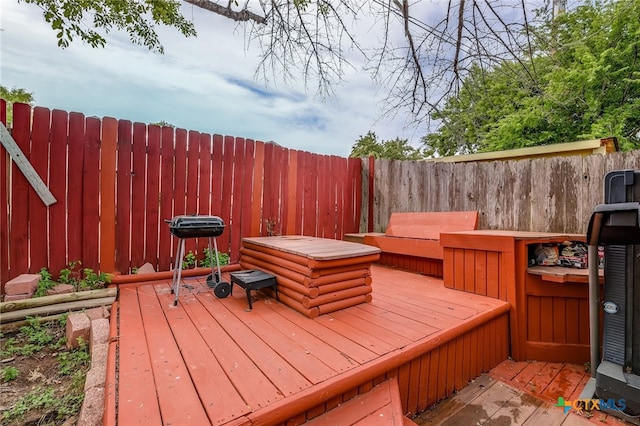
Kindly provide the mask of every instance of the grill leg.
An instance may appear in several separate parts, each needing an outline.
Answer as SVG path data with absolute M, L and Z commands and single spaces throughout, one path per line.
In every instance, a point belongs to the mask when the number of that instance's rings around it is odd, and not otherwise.
M 181 281 L 182 259 L 184 255 L 185 245 L 185 239 L 179 239 L 178 247 L 177 251 L 178 251 L 176 259 L 176 265 L 174 269 L 174 282 L 172 285 L 172 289 L 175 293 L 174 306 L 177 306 L 179 296 L 179 292 L 181 285 Z

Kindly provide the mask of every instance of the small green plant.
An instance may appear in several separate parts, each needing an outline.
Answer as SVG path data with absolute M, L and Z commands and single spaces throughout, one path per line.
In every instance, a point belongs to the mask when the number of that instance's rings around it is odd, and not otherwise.
M 58 281 L 64 284 L 68 284 L 72 285 L 77 288 L 82 278 L 81 276 L 82 274 L 81 261 L 80 260 L 76 261 L 73 261 L 68 264 L 67 267 L 60 270 Z
M 84 268 L 84 278 L 80 282 L 77 289 L 78 291 L 87 290 L 92 290 L 97 289 L 104 288 L 108 280 L 106 273 L 103 272 L 99 274 L 95 273 L 91 268 Z
M 41 297 L 47 295 L 47 290 L 51 289 L 56 286 L 56 282 L 52 280 L 52 275 L 47 269 L 43 267 L 40 271 L 41 278 L 39 280 L 37 288 L 35 292 L 35 297 Z
M 23 415 L 32 410 L 41 409 L 46 409 L 55 406 L 56 402 L 55 396 L 53 388 L 46 388 L 36 387 L 30 392 L 18 401 L 8 410 L 4 412 L 2 418 L 8 422 L 11 421 L 18 421 Z
M 208 246 L 204 250 L 204 259 L 200 263 L 200 267 L 208 267 L 217 266 L 215 256 L 215 250 L 211 250 Z M 229 255 L 226 253 L 222 253 L 218 252 L 218 258 L 221 266 L 229 264 Z
M 79 347 L 72 351 L 61 352 L 57 358 L 59 365 L 59 369 L 58 371 L 60 375 L 67 376 L 80 370 L 86 368 L 90 365 L 90 355 L 87 343 L 81 338 L 78 339 Z
M 8 382 L 14 380 L 18 377 L 19 373 L 19 371 L 16 367 L 10 366 L 0 369 L 0 376 L 2 377 L 2 381 L 4 382 Z
M 189 251 L 184 257 L 184 258 L 182 262 L 182 269 L 191 269 L 195 267 L 196 265 L 196 258 L 195 254 L 191 251 Z

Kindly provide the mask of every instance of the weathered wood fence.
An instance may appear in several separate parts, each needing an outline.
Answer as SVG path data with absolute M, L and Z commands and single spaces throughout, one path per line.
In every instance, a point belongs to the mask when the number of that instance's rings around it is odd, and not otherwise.
M 549 158 L 530 160 L 465 163 L 447 163 L 420 161 L 375 160 L 372 168 L 370 161 L 363 161 L 364 188 L 361 231 L 385 232 L 391 212 L 476 210 L 480 212 L 479 229 L 496 229 L 570 233 L 585 233 L 588 220 L 595 206 L 603 202 L 603 180 L 608 171 L 640 168 L 640 150 L 630 152 L 599 155 Z M 372 180 L 373 190 L 369 190 Z
M 105 272 L 119 271 L 125 273 L 149 261 L 157 270 L 170 270 L 176 242 L 164 221 L 181 214 L 210 214 L 222 217 L 227 226 L 217 241 L 219 249 L 237 260 L 242 237 L 284 234 L 296 234 L 341 239 L 344 233 L 358 231 L 361 201 L 361 161 L 286 149 L 276 145 L 252 140 L 149 125 L 111 118 L 98 119 L 78 113 L 14 104 L 12 136 L 58 201 L 47 208 L 0 145 L 0 283 L 26 272 L 36 273 L 44 266 L 55 274 L 70 262 L 81 260 L 83 267 Z M 186 248 L 201 256 L 207 241 L 190 239 Z M 6 104 L 0 99 L 0 119 L 6 124 Z

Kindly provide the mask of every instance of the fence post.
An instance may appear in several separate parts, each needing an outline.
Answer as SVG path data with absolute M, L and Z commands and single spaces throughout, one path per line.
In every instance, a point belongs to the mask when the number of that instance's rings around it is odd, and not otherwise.
M 374 228 L 374 176 L 375 159 L 373 155 L 369 157 L 368 184 L 369 188 L 368 197 L 368 227 L 367 232 L 373 232 Z
M 101 170 L 101 186 L 100 239 L 100 268 L 101 272 L 115 272 L 115 224 L 116 220 L 115 201 L 116 164 L 117 130 L 118 126 L 115 118 L 105 117 L 102 124 Z

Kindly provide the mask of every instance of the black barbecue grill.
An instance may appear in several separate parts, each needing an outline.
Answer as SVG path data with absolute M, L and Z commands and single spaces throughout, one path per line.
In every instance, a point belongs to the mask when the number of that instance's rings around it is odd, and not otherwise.
M 194 216 L 182 215 L 166 221 L 169 225 L 170 232 L 179 239 L 176 256 L 175 265 L 173 273 L 172 294 L 175 294 L 174 305 L 177 305 L 179 294 L 181 279 L 181 263 L 185 253 L 185 240 L 188 238 L 208 238 L 208 244 L 210 252 L 213 245 L 216 265 L 212 264 L 212 274 L 207 277 L 207 284 L 212 287 L 215 295 L 220 298 L 226 297 L 230 294 L 231 288 L 230 284 L 221 280 L 221 267 L 220 267 L 216 237 L 220 236 L 223 232 L 225 227 L 224 221 L 220 218 L 216 216 Z

